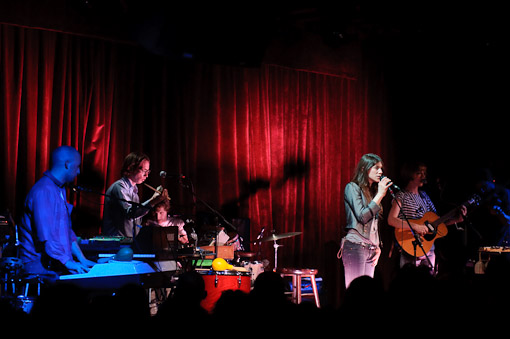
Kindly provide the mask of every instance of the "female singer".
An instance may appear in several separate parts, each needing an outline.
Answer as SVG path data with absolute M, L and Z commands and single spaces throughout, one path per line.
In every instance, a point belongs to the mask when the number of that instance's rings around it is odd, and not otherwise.
M 347 233 L 342 242 L 338 257 L 342 257 L 346 288 L 357 277 L 365 275 L 373 277 L 375 269 L 381 252 L 380 247 L 378 223 L 382 211 L 381 202 L 392 183 L 388 177 L 381 178 L 383 171 L 383 164 L 381 158 L 374 154 L 364 154 L 359 162 L 352 179 L 345 187 L 344 197 L 347 223 L 346 228 Z

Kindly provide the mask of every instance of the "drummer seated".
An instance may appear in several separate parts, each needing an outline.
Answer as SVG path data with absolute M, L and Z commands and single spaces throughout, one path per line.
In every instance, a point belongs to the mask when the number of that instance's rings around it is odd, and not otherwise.
M 146 222 L 146 225 L 152 225 L 164 227 L 178 227 L 178 237 L 179 243 L 188 245 L 189 241 L 186 230 L 184 229 L 185 223 L 182 219 L 175 217 L 170 216 L 169 212 L 171 207 L 170 203 L 171 202 L 167 199 L 156 204 L 149 214 L 149 218 Z

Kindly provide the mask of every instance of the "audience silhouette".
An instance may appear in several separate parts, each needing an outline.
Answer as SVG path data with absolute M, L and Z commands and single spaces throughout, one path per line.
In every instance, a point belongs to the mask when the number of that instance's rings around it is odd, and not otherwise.
M 305 300 L 299 305 L 290 302 L 287 293 L 289 289 L 288 282 L 277 273 L 270 271 L 263 272 L 256 279 L 252 290 L 248 293 L 238 290 L 225 290 L 210 313 L 200 305 L 207 293 L 202 275 L 193 271 L 182 273 L 167 299 L 160 306 L 157 313 L 151 317 L 146 289 L 137 285 L 127 285 L 110 294 L 96 294 L 91 296 L 90 292 L 69 284 L 58 284 L 46 286 L 36 300 L 29 314 L 17 309 L 5 298 L 0 298 L 0 316 L 5 322 L 15 327 L 20 337 L 27 337 L 44 334 L 53 338 L 74 336 L 86 338 L 137 337 L 141 334 L 180 334 L 203 333 L 208 330 L 226 333 L 230 330 L 267 330 L 274 335 L 283 334 L 287 335 L 313 333 L 319 329 L 329 331 L 340 327 L 366 329 L 368 325 L 375 326 L 382 334 L 407 333 L 420 329 L 433 328 L 434 332 L 453 330 L 457 333 L 470 333 L 471 328 L 496 333 L 505 329 L 504 319 L 510 298 L 510 265 L 508 261 L 495 259 L 490 262 L 484 275 L 467 275 L 460 277 L 438 278 L 430 274 L 428 270 L 410 265 L 402 267 L 387 288 L 376 278 L 361 276 L 354 280 L 345 292 L 338 308 L 329 307 L 317 308 L 312 300 Z M 473 316 L 476 321 L 469 323 Z

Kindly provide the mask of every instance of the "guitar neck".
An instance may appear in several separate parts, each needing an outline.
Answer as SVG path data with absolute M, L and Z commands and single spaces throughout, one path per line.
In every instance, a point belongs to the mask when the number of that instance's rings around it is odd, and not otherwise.
M 436 220 L 432 223 L 434 226 L 441 225 L 439 224 L 445 223 L 449 220 L 453 218 L 456 214 L 458 210 L 458 208 L 455 208 Z M 463 206 L 462 204 L 461 206 Z
M 436 220 L 432 223 L 435 226 L 444 223 L 449 220 L 453 218 L 457 214 L 459 209 L 464 206 L 465 207 L 478 202 L 480 198 L 479 197 L 475 195 L 470 199 L 466 201 L 457 207 L 458 208 L 453 209 L 441 217 Z

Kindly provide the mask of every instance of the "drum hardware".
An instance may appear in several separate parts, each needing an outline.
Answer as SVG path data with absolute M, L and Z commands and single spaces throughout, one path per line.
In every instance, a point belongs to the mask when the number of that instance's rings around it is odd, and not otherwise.
M 273 232 L 274 233 L 267 237 L 266 237 L 256 241 L 259 242 L 264 242 L 273 241 L 274 255 L 274 263 L 275 261 L 274 271 L 276 271 L 278 264 L 277 259 L 278 261 L 278 248 L 284 245 L 278 245 L 277 240 L 293 237 L 294 237 L 303 233 L 301 232 L 295 232 L 283 233 L 278 235 Z
M 265 271 L 265 267 L 269 264 L 268 260 L 264 260 L 263 262 L 256 261 L 250 262 L 252 261 L 242 261 L 241 266 L 248 270 L 250 274 L 252 287 L 253 287 L 258 276 L 260 274 Z
M 3 274 L 2 280 L 2 286 L 0 294 L 2 297 L 7 296 L 12 296 L 16 295 L 16 286 L 20 281 L 20 273 L 23 266 L 21 259 L 13 257 L 6 257 L 4 258 L 0 258 L 0 270 Z
M 41 276 L 39 275 L 30 275 L 32 276 L 27 276 L 24 280 L 25 284 L 23 297 L 28 298 L 31 284 L 34 283 L 36 284 L 36 292 L 37 290 L 36 296 L 40 296 L 41 292 L 41 285 L 43 284 L 43 280 Z
M 196 271 L 203 277 L 207 294 L 206 298 L 201 303 L 202 307 L 210 312 L 214 309 L 215 304 L 221 296 L 224 291 L 229 290 L 239 290 L 246 293 L 249 293 L 251 289 L 251 283 L 250 272 L 243 268 L 239 267 L 235 267 L 231 270 L 218 271 L 210 270 L 203 270 L 197 269 Z
M 13 257 L 6 257 L 4 258 L 0 258 L 0 270 L 15 271 L 16 271 L 22 268 L 23 266 L 21 259 Z
M 24 266 L 20 258 L 12 257 L 6 257 L 4 258 L 0 258 L 0 270 L 2 274 L 0 279 L 2 282 L 0 294 L 0 298 L 5 298 L 16 310 L 20 310 L 29 314 L 36 299 L 41 293 L 41 287 L 44 282 L 45 274 L 36 274 L 28 275 L 21 273 Z
M 263 238 L 257 241 L 263 242 L 272 241 L 276 241 L 278 240 L 293 237 L 302 234 L 302 232 L 288 232 L 290 233 L 285 233 L 277 235 L 275 234 L 274 233 L 267 237 Z
M 238 285 L 238 289 L 242 288 L 241 287 L 242 279 L 241 281 L 241 276 L 240 272 L 237 272 L 237 277 L 238 277 L 237 281 Z M 219 277 L 218 273 L 216 273 L 215 276 L 215 281 L 214 279 L 215 285 L 215 287 L 218 287 Z

